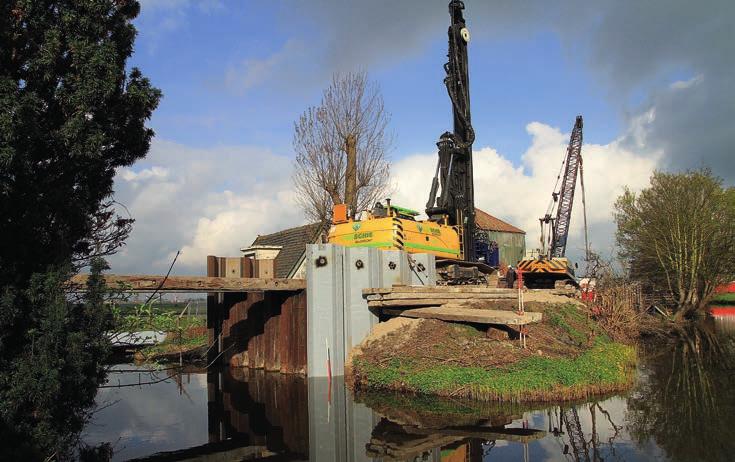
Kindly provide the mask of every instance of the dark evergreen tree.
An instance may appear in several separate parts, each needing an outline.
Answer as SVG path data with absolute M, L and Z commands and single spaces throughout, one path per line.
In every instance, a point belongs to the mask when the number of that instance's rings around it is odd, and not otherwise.
M 107 350 L 104 332 L 110 325 L 103 301 L 104 286 L 93 277 L 85 300 L 75 302 L 65 290 L 64 283 L 78 267 L 89 264 L 97 275 L 106 267 L 100 257 L 115 251 L 130 231 L 130 220 L 118 219 L 109 209 L 115 170 L 145 156 L 154 132 L 145 125 L 162 96 L 137 69 L 125 69 L 137 33 L 131 22 L 138 14 L 141 6 L 134 0 L 0 0 L 0 438 L 4 450 L 14 449 L 19 457 L 62 456 L 82 426 L 98 385 L 104 378 L 102 362 Z

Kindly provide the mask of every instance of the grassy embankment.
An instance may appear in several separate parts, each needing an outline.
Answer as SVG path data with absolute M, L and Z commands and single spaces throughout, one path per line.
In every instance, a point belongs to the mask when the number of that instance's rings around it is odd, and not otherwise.
M 357 388 L 393 390 L 486 400 L 529 401 L 570 400 L 626 388 L 633 381 L 636 359 L 635 348 L 612 340 L 602 332 L 597 324 L 574 304 L 547 306 L 544 310 L 544 322 L 530 327 L 527 349 L 521 349 L 517 340 L 512 340 L 501 330 L 490 338 L 473 327 L 430 320 L 423 320 L 363 346 L 352 362 L 353 382 Z

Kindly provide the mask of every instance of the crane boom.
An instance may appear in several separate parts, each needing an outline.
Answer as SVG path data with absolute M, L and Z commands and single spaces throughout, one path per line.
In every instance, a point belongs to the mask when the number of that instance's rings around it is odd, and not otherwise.
M 566 249 L 577 177 L 581 161 L 581 150 L 583 138 L 583 119 L 580 114 L 576 119 L 574 127 L 571 133 L 565 161 L 565 167 L 558 199 L 557 214 L 554 224 L 552 242 L 549 251 L 550 257 L 555 258 L 564 257 Z
M 446 218 L 448 224 L 461 228 L 462 253 L 465 261 L 475 261 L 475 219 L 472 150 L 475 134 L 471 124 L 467 46 L 470 38 L 463 15 L 464 3 L 459 0 L 453 0 L 448 4 L 451 21 L 448 31 L 448 61 L 444 66 L 446 74 L 444 81 L 452 104 L 453 114 L 453 132 L 444 132 L 437 143 L 439 160 L 425 211 L 432 221 L 440 222 Z M 441 193 L 436 196 L 441 185 Z
M 581 153 L 582 141 L 583 119 L 580 114 L 576 118 L 562 166 L 552 196 L 553 200 L 550 204 L 544 217 L 539 219 L 541 227 L 541 247 L 537 258 L 527 257 L 518 262 L 518 270 L 523 272 L 526 285 L 532 288 L 548 288 L 567 285 L 578 286 L 573 270 L 565 256 L 578 172 L 581 177 L 582 161 Z M 584 184 L 582 180 L 582 198 L 585 211 L 585 247 L 589 256 L 586 223 L 586 207 L 584 197 Z M 556 208 L 556 216 L 552 217 L 553 209 Z M 559 192 L 555 189 L 561 181 Z

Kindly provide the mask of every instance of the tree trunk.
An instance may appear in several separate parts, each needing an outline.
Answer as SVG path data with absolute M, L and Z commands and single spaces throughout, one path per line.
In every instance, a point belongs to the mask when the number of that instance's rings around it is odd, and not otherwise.
M 356 137 L 350 133 L 345 140 L 345 149 L 347 157 L 345 179 L 345 202 L 349 208 L 349 214 L 352 219 L 356 215 L 357 199 L 357 164 Z

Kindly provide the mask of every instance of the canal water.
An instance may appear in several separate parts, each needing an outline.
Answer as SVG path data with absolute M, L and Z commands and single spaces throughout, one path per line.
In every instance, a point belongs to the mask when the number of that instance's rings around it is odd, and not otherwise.
M 111 444 L 115 460 L 204 460 L 365 461 L 379 460 L 486 461 L 568 460 L 573 461 L 625 460 L 719 461 L 735 460 L 735 432 L 731 431 L 735 407 L 735 356 L 731 334 L 733 322 L 721 322 L 693 330 L 671 345 L 642 347 L 642 359 L 636 384 L 625 393 L 572 403 L 502 404 L 379 393 L 353 394 L 344 383 L 239 369 L 199 370 L 194 368 L 151 372 L 133 365 L 116 365 L 109 375 L 107 385 L 98 392 L 97 409 L 81 437 L 88 445 Z

